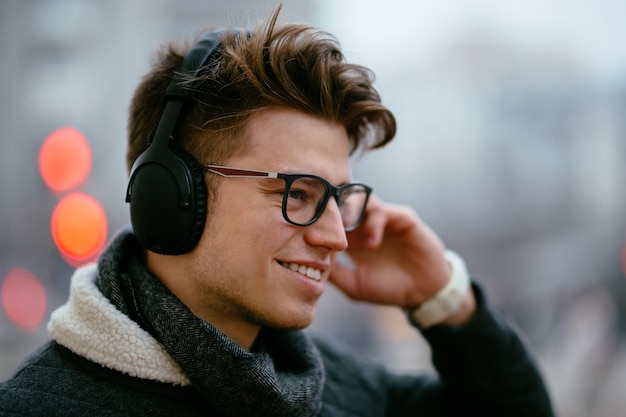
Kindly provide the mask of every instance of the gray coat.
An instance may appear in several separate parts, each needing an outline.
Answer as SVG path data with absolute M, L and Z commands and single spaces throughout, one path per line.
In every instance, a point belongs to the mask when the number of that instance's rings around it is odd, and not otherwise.
M 93 265 L 79 269 L 72 279 L 69 301 L 53 313 L 48 327 L 53 339 L 25 361 L 11 378 L 0 385 L 0 416 L 176 416 L 180 417 L 235 415 L 228 403 L 240 405 L 244 399 L 259 408 L 246 410 L 248 415 L 273 416 L 271 412 L 261 411 L 270 398 L 244 388 L 214 393 L 211 384 L 193 384 L 185 366 L 174 360 L 162 343 L 113 304 L 98 288 L 96 280 L 103 267 L 101 262 L 100 271 Z M 508 416 L 548 417 L 553 415 L 545 386 L 530 354 L 516 333 L 500 314 L 489 307 L 479 286 L 474 285 L 479 310 L 469 325 L 453 328 L 437 326 L 422 332 L 432 349 L 434 365 L 439 375 L 400 375 L 389 372 L 383 365 L 356 356 L 348 349 L 322 336 L 297 331 L 280 341 L 283 346 L 269 346 L 264 354 L 296 389 L 300 389 L 298 375 L 302 374 L 301 363 L 284 352 L 298 352 L 315 359 L 320 364 L 310 376 L 321 389 L 314 404 L 319 416 L 347 417 L 388 416 Z M 238 369 L 212 365 L 217 354 L 210 343 L 202 349 L 201 365 L 221 372 L 237 374 Z M 127 247 L 118 247 L 114 253 L 132 253 Z M 221 347 L 220 358 L 229 361 Z

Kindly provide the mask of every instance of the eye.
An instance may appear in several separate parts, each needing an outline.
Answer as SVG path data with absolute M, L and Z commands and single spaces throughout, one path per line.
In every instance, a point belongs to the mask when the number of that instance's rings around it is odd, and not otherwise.
M 290 185 L 287 195 L 289 204 L 288 209 L 292 210 L 305 208 L 314 210 L 319 201 L 323 200 L 325 191 L 326 190 L 325 185 L 316 178 L 314 177 L 304 176 L 294 180 Z
M 307 198 L 307 192 L 303 190 L 295 189 L 291 188 L 289 191 L 288 195 L 290 199 L 297 200 L 306 200 Z

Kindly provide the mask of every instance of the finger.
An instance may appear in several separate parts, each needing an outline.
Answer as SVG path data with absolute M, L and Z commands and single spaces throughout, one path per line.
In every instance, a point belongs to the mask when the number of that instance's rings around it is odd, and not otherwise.
M 380 199 L 372 195 L 368 204 L 363 222 L 359 228 L 348 234 L 349 246 L 352 249 L 357 249 L 366 248 L 372 250 L 376 249 L 381 243 L 384 233 L 385 225 L 387 221 L 383 203 Z

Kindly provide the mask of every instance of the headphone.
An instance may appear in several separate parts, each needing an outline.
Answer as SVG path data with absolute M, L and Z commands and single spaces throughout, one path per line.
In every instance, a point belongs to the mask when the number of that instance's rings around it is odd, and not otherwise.
M 195 95 L 194 86 L 182 84 L 187 76 L 196 76 L 202 68 L 214 59 L 224 30 L 206 33 L 187 53 L 165 92 L 166 105 L 147 149 L 137 158 L 132 167 L 126 194 L 126 202 L 130 204 L 130 215 L 133 232 L 142 246 L 146 249 L 160 254 L 175 255 L 186 253 L 195 247 L 199 240 L 204 228 L 207 211 L 207 193 L 203 170 L 199 163 L 188 153 L 179 147 L 170 146 L 170 141 L 185 105 L 193 100 Z

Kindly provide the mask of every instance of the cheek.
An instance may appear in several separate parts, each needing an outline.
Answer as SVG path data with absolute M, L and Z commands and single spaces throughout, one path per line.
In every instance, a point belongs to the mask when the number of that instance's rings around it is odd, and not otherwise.
M 220 198 L 208 214 L 207 221 L 202 238 L 205 248 L 210 250 L 214 253 L 208 255 L 209 261 L 212 256 L 218 256 L 225 262 L 237 263 L 246 268 L 253 267 L 257 269 L 260 265 L 252 265 L 263 261 L 267 264 L 267 258 L 271 257 L 291 240 L 293 236 L 299 232 L 299 227 L 288 224 L 283 218 L 280 201 L 264 194 L 252 192 L 245 202 L 241 193 L 221 191 Z M 231 265 L 236 269 L 238 265 Z

